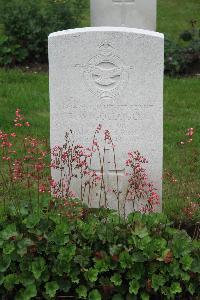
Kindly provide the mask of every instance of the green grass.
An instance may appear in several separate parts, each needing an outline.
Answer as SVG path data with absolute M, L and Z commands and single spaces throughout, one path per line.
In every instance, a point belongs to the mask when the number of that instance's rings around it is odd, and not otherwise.
M 164 199 L 164 207 L 168 214 L 176 216 L 175 214 L 180 214 L 180 208 L 184 206 L 186 202 L 188 203 L 192 201 L 199 202 L 200 196 L 198 197 L 200 193 L 200 111 L 200 80 L 192 78 L 186 79 L 177 79 L 165 78 L 164 105 L 164 169 L 172 172 L 177 180 L 174 184 L 164 180 L 164 189 L 163 193 Z M 182 145 L 178 142 L 187 140 L 185 133 L 187 128 L 195 128 L 195 132 L 193 142 Z
M 13 117 L 15 113 L 16 108 L 20 108 L 25 113 L 27 120 L 31 120 L 32 125 L 29 130 L 31 134 L 36 135 L 41 137 L 44 136 L 46 137 L 49 136 L 49 106 L 48 83 L 48 75 L 43 73 L 37 74 L 24 73 L 21 71 L 16 69 L 11 71 L 5 71 L 1 69 L 0 72 L 0 128 L 2 127 L 6 130 L 11 130 L 13 123 Z
M 200 193 L 200 103 L 200 80 L 195 78 L 179 79 L 165 78 L 164 103 L 164 169 L 171 171 L 178 180 L 176 184 L 172 184 L 164 179 L 164 205 L 165 211 L 169 214 L 177 214 L 186 201 L 197 200 L 197 194 Z M 19 70 L 13 70 L 7 71 L 0 69 L 0 129 L 13 131 L 13 116 L 17 107 L 22 109 L 27 119 L 31 122 L 32 126 L 28 129 L 29 134 L 41 137 L 49 137 L 49 107 L 48 84 L 48 74 L 36 74 L 24 73 Z M 188 127 L 193 127 L 196 131 L 193 143 L 182 146 L 177 143 L 185 139 L 185 132 Z
M 158 4 L 157 31 L 161 32 L 174 39 L 177 39 L 180 33 L 186 29 L 190 28 L 190 21 L 193 20 L 197 20 L 200 28 L 200 1 L 198 0 L 158 0 Z

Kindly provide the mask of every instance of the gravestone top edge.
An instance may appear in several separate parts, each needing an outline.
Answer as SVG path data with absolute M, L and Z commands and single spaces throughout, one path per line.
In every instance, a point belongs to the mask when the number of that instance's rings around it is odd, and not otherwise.
M 162 33 L 157 32 L 148 30 L 134 28 L 124 27 L 110 27 L 101 26 L 97 27 L 88 27 L 72 29 L 64 30 L 56 32 L 51 33 L 48 37 L 50 40 L 50 38 L 54 38 L 60 36 L 70 35 L 83 33 L 90 32 L 115 32 L 132 33 L 139 34 L 147 36 L 155 37 L 159 38 L 164 39 L 164 34 Z

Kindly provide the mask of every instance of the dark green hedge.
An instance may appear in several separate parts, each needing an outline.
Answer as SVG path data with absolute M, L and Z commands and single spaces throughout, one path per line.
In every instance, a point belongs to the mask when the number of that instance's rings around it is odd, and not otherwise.
M 0 39 L 0 65 L 15 65 L 21 63 L 28 62 L 47 63 L 47 38 L 49 33 L 56 31 L 77 27 L 80 23 L 80 22 L 84 8 L 88 3 L 83 0 L 72 0 L 68 1 L 64 0 L 9 0 L 3 1 L 1 0 L 1 19 L 0 23 L 2 23 L 4 28 L 4 35 Z

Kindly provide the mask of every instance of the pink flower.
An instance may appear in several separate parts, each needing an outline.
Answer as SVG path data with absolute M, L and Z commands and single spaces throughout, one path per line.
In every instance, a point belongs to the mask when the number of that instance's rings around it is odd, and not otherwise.
M 15 127 L 21 127 L 24 126 L 20 123 L 17 123 L 16 122 Z
M 127 160 L 126 161 L 126 166 L 129 166 L 130 165 L 132 161 L 129 159 Z
M 52 179 L 51 181 L 50 179 L 50 184 L 52 188 L 55 188 L 57 186 L 57 182 L 56 181 Z
M 15 114 L 17 115 L 15 116 L 19 118 L 21 116 L 20 113 L 20 109 L 17 108 Z
M 4 160 L 8 161 L 12 158 L 8 157 L 4 157 L 6 156 L 2 157 L 2 160 Z
M 35 164 L 35 170 L 38 172 L 42 171 L 44 168 L 44 164 L 40 163 L 36 163 L 38 164 Z
M 12 137 L 16 137 L 16 133 L 11 133 L 10 136 Z
M 39 187 L 39 192 L 43 193 L 46 192 L 46 186 L 44 184 L 40 184 Z

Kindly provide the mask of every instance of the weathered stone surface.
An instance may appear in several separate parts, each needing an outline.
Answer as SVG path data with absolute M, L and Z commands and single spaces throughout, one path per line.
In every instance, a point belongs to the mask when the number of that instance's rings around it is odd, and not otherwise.
M 156 26 L 157 4 L 157 0 L 90 0 L 91 6 L 91 26 L 118 26 L 116 27 L 122 26 L 143 29 L 156 31 Z
M 96 28 L 87 28 L 70 30 L 53 33 L 49 36 L 49 61 L 51 129 L 51 146 L 63 145 L 66 131 L 73 130 L 75 142 L 90 147 L 95 130 L 99 123 L 106 129 L 110 130 L 115 146 L 117 166 L 121 195 L 124 195 L 127 184 L 125 173 L 125 163 L 128 151 L 137 150 L 148 159 L 148 170 L 150 177 L 156 185 L 161 197 L 162 191 L 163 128 L 163 64 L 164 42 L 163 35 L 155 32 L 126 28 L 100 27 Z M 105 161 L 107 166 L 105 179 L 114 188 L 117 172 L 113 172 L 112 151 L 106 149 Z M 98 171 L 100 167 L 98 158 L 94 158 L 91 168 Z M 117 208 L 111 193 L 108 197 L 109 207 Z M 126 208 L 128 212 L 133 209 L 132 205 Z M 98 190 L 93 197 L 98 199 Z

